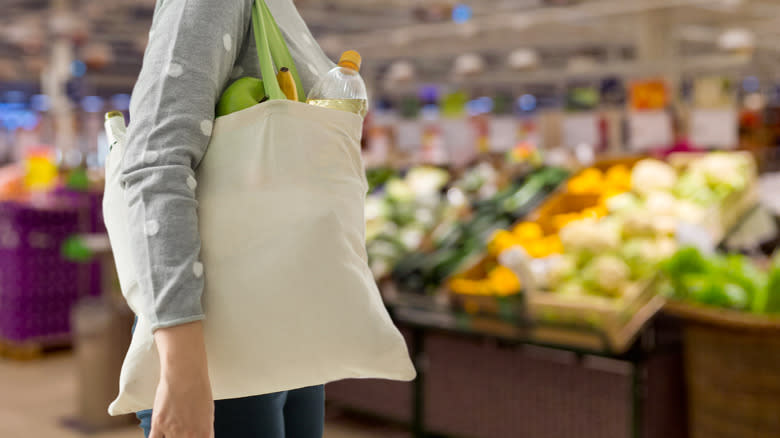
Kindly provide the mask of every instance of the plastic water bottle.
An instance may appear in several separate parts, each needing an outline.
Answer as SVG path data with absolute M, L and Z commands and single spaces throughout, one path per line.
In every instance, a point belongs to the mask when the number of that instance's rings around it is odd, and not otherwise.
M 126 128 L 124 116 L 120 111 L 111 111 L 105 114 L 105 129 L 109 146 L 109 152 L 116 144 L 120 144 L 120 148 L 124 140 L 126 133 Z
M 307 97 L 307 103 L 317 106 L 352 112 L 364 118 L 368 111 L 368 98 L 365 84 L 359 73 L 362 61 L 360 54 L 354 50 L 350 50 L 343 53 L 337 66 L 331 70 L 322 78 L 316 84 L 309 93 Z

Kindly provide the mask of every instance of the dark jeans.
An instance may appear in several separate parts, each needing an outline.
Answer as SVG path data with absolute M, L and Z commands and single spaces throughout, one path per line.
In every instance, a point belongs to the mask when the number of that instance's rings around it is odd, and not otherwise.
M 300 389 L 237 399 L 221 400 L 215 401 L 215 438 L 322 438 L 324 425 L 324 386 L 320 385 Z M 152 410 L 136 413 L 146 437 L 149 436 L 151 426 Z

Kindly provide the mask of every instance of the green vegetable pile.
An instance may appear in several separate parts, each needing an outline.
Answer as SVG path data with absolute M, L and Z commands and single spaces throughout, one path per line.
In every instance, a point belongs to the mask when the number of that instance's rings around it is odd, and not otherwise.
M 531 173 L 523 179 L 512 183 L 489 198 L 474 202 L 471 208 L 471 213 L 466 220 L 446 214 L 431 232 L 432 247 L 410 253 L 401 259 L 394 267 L 391 277 L 401 290 L 423 294 L 432 292 L 439 288 L 448 277 L 458 272 L 485 253 L 487 241 L 494 231 L 507 228 L 518 219 L 528 214 L 561 183 L 566 179 L 568 173 L 561 168 L 545 167 Z
M 402 176 L 390 169 L 378 169 L 367 172 L 367 178 L 372 188 L 366 200 L 366 235 L 369 264 L 376 279 L 386 277 L 398 261 L 419 247 L 428 233 L 448 212 L 448 208 L 441 193 L 450 180 L 450 174 L 445 170 L 434 167 L 421 166 L 410 169 Z
M 738 254 L 720 255 L 704 255 L 694 247 L 684 247 L 661 265 L 663 292 L 673 298 L 712 306 L 761 314 L 780 314 L 780 252 L 774 256 L 768 272 L 759 269 L 750 258 Z

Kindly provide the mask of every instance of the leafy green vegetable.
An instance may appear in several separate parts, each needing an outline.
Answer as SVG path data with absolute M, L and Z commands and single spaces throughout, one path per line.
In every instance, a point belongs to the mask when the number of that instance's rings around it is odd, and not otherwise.
M 747 292 L 743 288 L 736 284 L 732 283 L 724 283 L 720 277 L 707 274 L 692 274 L 682 278 L 682 285 L 683 285 L 688 297 L 700 303 L 714 306 L 738 309 L 742 309 L 746 307 L 748 300 Z
M 777 251 L 773 257 L 772 264 L 769 273 L 766 289 L 761 297 L 761 302 L 756 305 L 762 307 L 763 313 L 780 313 L 780 251 Z
M 662 264 L 665 288 L 671 289 L 671 296 L 682 299 L 688 299 L 708 305 L 758 313 L 769 313 L 772 297 L 780 304 L 780 295 L 772 291 L 771 287 L 780 287 L 780 269 L 770 272 L 769 276 L 758 268 L 749 258 L 739 254 L 704 256 L 695 248 L 687 247 L 680 250 L 672 257 Z M 772 274 L 776 274 L 776 286 L 772 284 Z
M 703 256 L 697 248 L 693 247 L 684 247 L 677 251 L 675 255 L 662 264 L 662 270 L 673 278 L 682 276 L 686 274 L 699 273 L 706 273 L 709 268 L 709 262 Z

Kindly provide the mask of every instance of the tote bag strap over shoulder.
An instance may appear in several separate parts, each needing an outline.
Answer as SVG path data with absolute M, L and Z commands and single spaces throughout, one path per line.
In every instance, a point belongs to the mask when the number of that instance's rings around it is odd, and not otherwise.
M 306 101 L 302 83 L 295 64 L 280 30 L 264 0 L 255 0 L 252 9 L 252 25 L 258 54 L 258 58 L 266 92 L 271 100 L 282 100 L 287 99 L 279 85 L 276 75 L 277 68 L 287 67 L 293 76 L 298 92 L 300 102 Z

